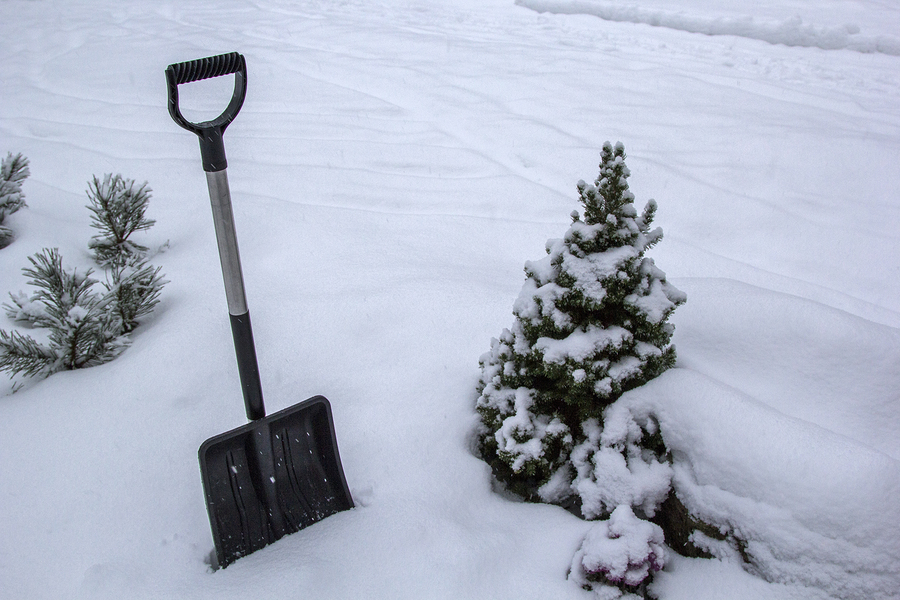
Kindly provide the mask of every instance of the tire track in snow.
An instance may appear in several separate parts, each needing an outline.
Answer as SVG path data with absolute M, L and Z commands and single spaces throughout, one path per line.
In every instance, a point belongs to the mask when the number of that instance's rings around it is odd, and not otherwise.
M 492 89 L 479 89 L 473 82 L 481 85 L 492 78 L 479 76 L 488 66 L 453 63 L 452 57 L 453 45 L 459 43 L 469 44 L 474 35 L 493 32 L 483 24 L 473 30 L 460 27 L 459 11 L 445 11 L 445 20 L 433 25 L 399 11 L 394 14 L 365 19 L 356 13 L 340 15 L 340 28 L 347 30 L 347 36 L 340 36 L 327 47 L 317 47 L 308 39 L 296 39 L 296 23 L 282 23 L 248 32 L 254 39 L 266 42 L 266 48 L 273 43 L 307 51 L 300 57 L 305 68 L 294 62 L 295 56 L 285 55 L 281 68 L 308 79 L 383 103 L 400 111 L 395 120 L 430 124 L 432 132 L 438 132 L 451 141 L 446 147 L 455 147 L 499 168 L 501 173 L 537 185 L 559 198 L 560 190 L 550 186 L 535 173 L 532 164 L 485 130 L 485 117 L 472 120 L 472 115 L 501 115 L 504 120 L 519 120 L 530 125 L 522 130 L 540 126 L 567 140 L 565 144 L 594 149 L 597 143 L 531 114 L 519 110 Z M 376 52 L 368 51 L 365 35 L 372 35 L 373 20 L 396 41 L 396 47 Z M 422 50 L 434 54 L 434 48 L 443 46 L 450 58 L 443 69 L 422 68 L 417 56 Z M 290 16 L 296 15 L 271 3 L 256 2 L 257 7 Z M 327 54 L 328 61 L 319 61 L 308 54 L 310 50 Z M 534 70 L 529 67 L 522 75 L 536 76 Z M 320 68 L 322 62 L 330 65 L 328 73 Z M 362 25 L 356 26 L 357 22 L 365 24 L 368 31 L 361 35 Z M 509 89 L 507 82 L 501 82 L 498 89 Z M 540 45 L 532 44 L 531 50 L 540 50 Z M 509 56 L 519 55 L 512 47 Z

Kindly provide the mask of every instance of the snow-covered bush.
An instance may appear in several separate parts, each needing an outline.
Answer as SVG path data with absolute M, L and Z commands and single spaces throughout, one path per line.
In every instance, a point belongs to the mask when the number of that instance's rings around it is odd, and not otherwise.
M 627 390 L 641 385 L 675 364 L 675 350 L 670 342 L 674 328 L 666 319 L 686 299 L 644 253 L 662 239 L 662 229 L 650 229 L 658 205 L 651 200 L 640 214 L 634 207 L 634 197 L 628 188 L 624 146 L 607 142 L 603 147 L 599 174 L 592 185 L 581 181 L 577 187 L 585 218 L 573 211 L 573 223 L 562 239 L 549 240 L 546 258 L 525 264 L 527 279 L 514 305 L 515 323 L 492 342 L 491 351 L 482 356 L 477 409 L 481 419 L 480 451 L 497 476 L 510 490 L 530 500 L 581 505 L 586 518 L 603 517 L 619 503 L 638 503 L 648 515 L 668 484 L 668 469 L 661 464 L 665 450 L 651 422 L 646 428 L 617 423 L 628 431 L 604 435 L 604 410 Z M 606 487 L 616 478 L 615 471 L 621 472 L 620 483 L 632 496 Z M 639 479 L 625 483 L 632 474 Z
M 104 266 L 124 265 L 129 262 L 138 261 L 145 256 L 147 248 L 128 239 L 134 232 L 148 229 L 156 222 L 145 217 L 151 190 L 146 182 L 138 186 L 134 180 L 124 178 L 120 175 L 106 174 L 101 182 L 95 175 L 89 185 L 87 194 L 91 204 L 86 207 L 93 213 L 91 226 L 100 231 L 98 235 L 93 236 L 89 244 L 94 253 L 95 261 Z
M 672 472 L 668 452 L 651 414 L 638 423 L 627 408 L 615 402 L 624 392 L 640 386 L 675 364 L 675 350 L 670 341 L 675 328 L 666 319 L 686 298 L 645 253 L 662 239 L 662 229 L 650 229 L 658 205 L 651 200 L 639 214 L 628 186 L 624 146 L 607 142 L 603 147 L 599 174 L 592 185 L 581 181 L 577 186 L 585 220 L 576 212 L 564 238 L 547 241 L 547 258 L 525 264 L 527 279 L 513 309 L 516 318 L 479 360 L 482 370 L 476 407 L 481 419 L 479 442 L 481 454 L 507 489 L 529 500 L 561 504 L 589 519 L 607 519 L 594 528 L 573 562 L 572 578 L 607 600 L 635 594 L 644 598 L 650 574 L 663 567 L 663 529 L 648 521 L 670 495 Z
M 106 294 L 111 300 L 109 306 L 123 333 L 130 333 L 137 325 L 137 321 L 140 317 L 149 315 L 158 303 L 163 286 L 167 283 L 160 274 L 161 267 L 155 267 L 142 260 L 131 263 L 114 265 L 110 269 L 108 280 L 102 284 L 106 289 Z
M 669 493 L 673 474 L 672 467 L 665 458 L 666 453 L 657 440 L 650 441 L 658 432 L 656 423 L 651 420 L 642 427 L 637 424 L 628 408 L 619 403 L 612 403 L 603 413 L 603 425 L 596 419 L 590 418 L 581 425 L 585 439 L 574 447 L 570 457 L 576 473 L 571 486 L 581 499 L 581 512 L 586 519 L 600 518 L 623 504 L 634 507 L 644 516 L 653 517 Z
M 120 354 L 130 343 L 110 306 L 113 300 L 111 296 L 97 294 L 93 289 L 96 280 L 90 278 L 90 269 L 83 274 L 64 269 L 58 249 L 46 249 L 29 259 L 32 266 L 23 269 L 23 273 L 32 279 L 28 282 L 38 289 L 31 297 L 12 295 L 13 305 L 5 305 L 8 316 L 48 330 L 48 340 L 45 344 L 16 331 L 8 332 L 0 329 L 0 371 L 29 376 L 47 376 L 58 371 L 84 368 L 108 362 Z
M 31 266 L 22 270 L 38 290 L 30 295 L 24 293 L 10 294 L 11 304 L 4 305 L 8 317 L 28 327 L 48 330 L 45 343 L 17 331 L 7 332 L 0 329 L 0 371 L 27 376 L 47 376 L 55 372 L 99 365 L 115 358 L 131 343 L 128 334 L 135 329 L 140 318 L 151 313 L 158 301 L 165 282 L 160 273 L 160 267 L 150 266 L 144 257 L 147 248 L 127 239 L 135 231 L 147 229 L 155 223 L 145 217 L 150 191 L 146 183 L 138 186 L 118 175 L 106 175 L 101 183 L 95 176 L 89 186 L 88 195 L 91 200 L 92 225 L 106 235 L 94 236 L 89 244 L 98 263 L 108 269 L 102 292 L 97 292 L 90 268 L 82 274 L 64 269 L 58 249 L 46 249 L 29 259 Z
M 657 525 L 637 517 L 628 505 L 621 505 L 612 512 L 608 520 L 597 522 L 589 531 L 575 555 L 570 569 L 569 578 L 588 590 L 592 590 L 602 600 L 627 600 L 631 598 L 642 598 L 646 596 L 646 586 L 652 574 L 664 567 L 666 556 L 662 529 Z
M 24 195 L 21 188 L 24 181 L 29 175 L 28 159 L 21 154 L 13 156 L 10 152 L 6 158 L 0 161 L 0 248 L 8 246 L 13 240 L 13 231 L 3 225 L 5 218 L 25 206 Z

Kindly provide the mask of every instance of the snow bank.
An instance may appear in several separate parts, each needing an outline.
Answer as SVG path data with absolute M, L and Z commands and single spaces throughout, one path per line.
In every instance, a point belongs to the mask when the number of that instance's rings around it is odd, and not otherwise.
M 675 457 L 673 484 L 684 504 L 702 519 L 747 542 L 744 551 L 753 563 L 751 572 L 773 582 L 818 590 L 834 598 L 894 599 L 900 582 L 900 462 L 894 454 L 899 397 L 894 366 L 900 359 L 900 332 L 808 300 L 726 280 L 679 280 L 692 299 L 678 316 L 675 341 L 679 348 L 679 366 L 641 388 L 628 392 L 619 402 L 629 406 L 639 421 L 651 413 L 657 416 L 664 441 Z M 727 561 L 740 562 L 736 549 L 712 546 L 712 551 Z M 846 401 L 853 397 L 855 410 L 847 412 Z
M 685 505 L 700 517 L 747 542 L 745 551 L 752 560 L 755 572 L 769 581 L 798 584 L 823 590 L 835 597 L 889 600 L 900 587 L 900 510 L 895 499 L 900 496 L 900 463 L 864 445 L 807 422 L 787 416 L 726 385 L 689 370 L 676 368 L 640 389 L 630 392 L 626 401 L 636 410 L 656 413 L 666 443 L 675 455 L 674 485 Z
M 823 26 L 804 22 L 799 16 L 781 20 L 762 19 L 751 16 L 735 17 L 723 17 L 704 15 L 595 0 L 515 0 L 518 5 L 540 12 L 593 15 L 609 21 L 643 24 L 708 35 L 730 35 L 790 46 L 816 47 L 827 50 L 845 49 L 867 53 L 877 52 L 892 55 L 900 55 L 900 38 L 890 35 L 863 35 L 857 25 Z
M 895 367 L 900 363 L 900 329 L 879 324 L 795 295 L 780 293 L 728 279 L 682 279 L 678 284 L 688 290 L 692 299 L 672 316 L 677 329 L 673 340 L 679 351 L 679 365 L 721 382 L 788 416 L 810 422 L 900 461 L 900 375 Z

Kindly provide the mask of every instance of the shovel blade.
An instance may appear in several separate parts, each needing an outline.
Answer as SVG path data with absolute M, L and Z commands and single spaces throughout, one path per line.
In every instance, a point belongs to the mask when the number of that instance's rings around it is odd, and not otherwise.
M 203 484 L 216 553 L 217 567 L 222 567 L 273 542 L 338 512 L 354 507 L 341 465 L 330 405 L 326 398 L 317 396 L 286 409 L 209 439 L 200 447 L 199 456 Z

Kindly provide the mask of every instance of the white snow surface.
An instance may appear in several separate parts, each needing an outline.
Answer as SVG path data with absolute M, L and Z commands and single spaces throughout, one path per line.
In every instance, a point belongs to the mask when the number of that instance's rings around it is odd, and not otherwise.
M 603 0 L 516 0 L 518 4 L 538 11 L 562 14 L 584 14 L 596 16 L 605 20 L 663 27 L 693 33 L 735 36 L 790 46 L 814 47 L 828 50 L 847 49 L 862 52 L 879 52 L 896 56 L 900 55 L 900 37 L 895 36 L 897 30 L 888 28 L 893 34 L 864 34 L 856 21 L 849 21 L 835 25 L 804 21 L 802 14 L 813 10 L 815 16 L 825 16 L 828 24 L 836 17 L 830 10 L 836 2 L 816 3 L 805 0 L 798 2 L 754 3 L 753 10 L 786 14 L 787 18 L 758 17 L 741 9 L 728 8 L 725 2 L 676 3 L 672 0 L 659 0 L 633 4 Z M 888 23 L 875 23 L 877 29 L 889 27 Z M 826 5 L 825 11 L 818 10 L 822 4 Z
M 479 357 L 510 320 L 525 261 L 542 258 L 545 240 L 563 235 L 577 206 L 575 183 L 595 178 L 603 140 L 624 142 L 637 205 L 655 197 L 666 238 L 649 253 L 689 300 L 673 314 L 678 367 L 623 398 L 636 414 L 653 412 L 675 456 L 674 481 L 707 519 L 741 532 L 758 566 L 748 572 L 727 548 L 714 560 L 686 559 L 670 553 L 652 588 L 663 600 L 891 599 L 900 587 L 900 207 L 900 59 L 896 54 L 900 7 L 884 0 L 762 2 L 738 6 L 717 0 L 584 2 L 578 5 L 633 11 L 635 20 L 537 12 L 575 6 L 575 0 L 457 0 L 189 0 L 181 2 L 3 0 L 0 4 L 0 152 L 22 152 L 31 160 L 25 208 L 5 220 L 18 238 L 0 253 L 0 293 L 28 291 L 21 270 L 42 247 L 59 247 L 68 266 L 90 268 L 87 181 L 116 172 L 154 188 L 149 216 L 158 223 L 136 241 L 163 250 L 153 258 L 169 281 L 160 304 L 119 359 L 100 367 L 55 375 L 0 398 L 0 598 L 289 598 L 588 599 L 591 595 L 565 576 L 590 524 L 554 506 L 518 503 L 493 490 L 488 467 L 470 451 Z M 198 143 L 167 115 L 163 72 L 167 64 L 237 50 L 248 58 L 247 102 L 225 135 L 232 195 L 268 411 L 273 412 L 319 393 L 331 399 L 344 469 L 357 505 L 211 574 L 205 562 L 212 546 L 195 452 L 205 439 L 245 423 Z M 230 77 L 181 86 L 186 115 L 197 120 L 216 116 L 230 97 Z M 794 23 L 805 45 L 758 35 Z M 691 23 L 745 24 L 750 34 L 686 27 Z
M 629 586 L 636 586 L 644 582 L 651 573 L 659 570 L 664 566 L 667 553 L 663 544 L 663 531 L 659 526 L 636 517 L 629 505 L 622 505 L 613 510 L 609 518 L 595 524 L 589 531 L 574 558 L 569 577 L 581 585 L 588 584 L 587 574 L 603 575 L 610 583 L 623 583 Z M 600 584 L 595 591 L 599 597 L 605 600 L 615 600 L 623 595 L 621 591 L 611 585 Z

